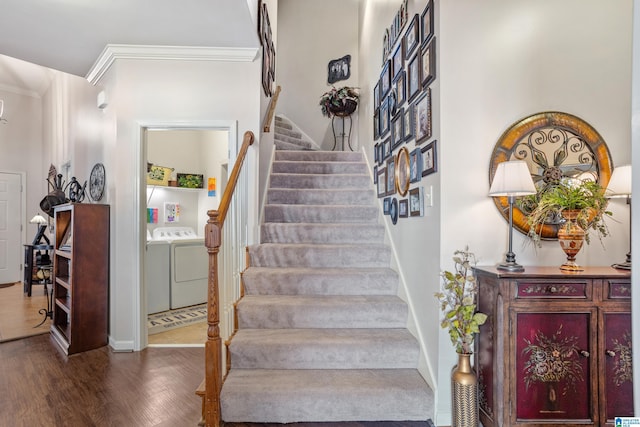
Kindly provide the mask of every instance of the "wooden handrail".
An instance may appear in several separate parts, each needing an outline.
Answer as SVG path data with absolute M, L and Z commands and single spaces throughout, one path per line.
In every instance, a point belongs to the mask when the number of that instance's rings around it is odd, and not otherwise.
M 263 123 L 263 132 L 268 133 L 270 132 L 271 121 L 272 122 L 281 88 L 282 87 L 278 85 L 273 96 L 270 101 L 269 107 L 267 111 L 267 114 Z
M 220 396 L 222 384 L 222 345 L 219 326 L 220 316 L 220 304 L 218 274 L 218 255 L 221 244 L 222 229 L 237 183 L 240 172 L 249 147 L 254 141 L 254 134 L 248 130 L 244 135 L 243 142 L 218 209 L 207 212 L 209 218 L 205 228 L 205 245 L 209 254 L 208 292 L 207 303 L 207 340 L 205 344 L 205 388 L 204 415 L 206 426 L 211 427 L 218 427 L 221 423 Z

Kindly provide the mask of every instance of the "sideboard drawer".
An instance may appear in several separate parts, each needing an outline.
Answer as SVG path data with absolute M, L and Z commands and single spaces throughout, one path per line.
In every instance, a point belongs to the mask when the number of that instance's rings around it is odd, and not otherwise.
M 608 279 L 603 281 L 603 289 L 602 296 L 603 300 L 631 300 L 631 284 L 629 280 L 612 279 Z
M 524 280 L 516 282 L 516 299 L 589 299 L 591 294 L 589 284 L 591 282 L 581 281 L 570 282 L 564 281 L 533 281 Z

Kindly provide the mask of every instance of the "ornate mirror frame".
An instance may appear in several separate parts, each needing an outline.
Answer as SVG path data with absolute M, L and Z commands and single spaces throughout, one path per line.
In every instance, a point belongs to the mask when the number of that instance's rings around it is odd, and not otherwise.
M 593 127 L 581 119 L 571 114 L 559 112 L 542 112 L 524 118 L 510 126 L 502 135 L 497 142 L 492 153 L 489 171 L 489 185 L 492 181 L 499 163 L 512 160 L 526 160 L 539 195 L 549 183 L 565 177 L 571 178 L 588 177 L 596 180 L 601 186 L 606 187 L 611 176 L 613 167 L 611 157 L 605 141 Z M 530 228 L 527 221 L 527 207 L 520 199 L 513 207 L 513 227 L 526 235 Z M 550 222 L 543 227 L 541 238 L 548 240 L 557 239 L 557 233 L 560 223 Z M 504 218 L 508 221 L 508 197 L 494 197 L 494 202 Z

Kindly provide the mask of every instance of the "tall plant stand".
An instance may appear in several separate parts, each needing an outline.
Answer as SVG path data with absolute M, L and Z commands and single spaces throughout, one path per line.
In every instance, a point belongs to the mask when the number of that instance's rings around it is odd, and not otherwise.
M 333 115 L 332 120 L 332 128 L 334 140 L 334 145 L 331 151 L 335 151 L 338 141 L 339 137 L 341 141 L 341 150 L 345 152 L 345 138 L 350 151 L 354 151 L 351 145 L 352 119 L 351 114 L 344 114 L 338 113 Z M 336 118 L 339 119 L 338 125 L 341 125 L 340 132 L 336 134 Z M 345 122 L 348 118 L 348 134 L 346 131 L 345 126 Z

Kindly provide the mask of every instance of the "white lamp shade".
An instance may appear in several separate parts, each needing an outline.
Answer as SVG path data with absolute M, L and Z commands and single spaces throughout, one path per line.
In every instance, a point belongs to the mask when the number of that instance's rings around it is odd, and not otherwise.
M 631 195 L 632 186 L 631 165 L 623 165 L 615 168 L 609 182 L 605 193 L 607 197 L 615 198 L 618 197 L 626 197 Z
M 40 224 L 47 224 L 47 220 L 42 216 L 40 214 L 36 214 L 29 222 L 31 223 Z
M 537 191 L 532 179 L 527 163 L 523 161 L 507 161 L 499 164 L 494 175 L 489 194 L 491 196 L 521 196 L 535 194 Z

